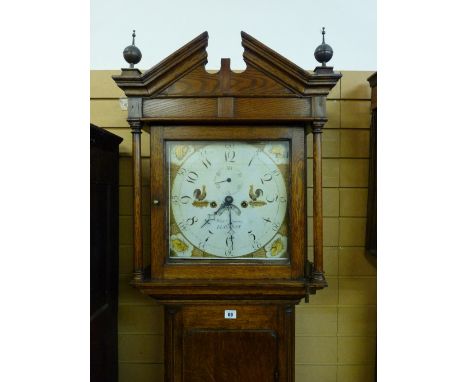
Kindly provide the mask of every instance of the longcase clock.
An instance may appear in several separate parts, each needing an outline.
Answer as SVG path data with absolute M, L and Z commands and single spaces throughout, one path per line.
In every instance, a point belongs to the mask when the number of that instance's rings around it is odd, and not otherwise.
M 326 97 L 341 76 L 325 64 L 331 57 L 331 48 L 323 42 L 314 55 L 323 63 L 312 74 L 300 68 L 246 33 L 241 33 L 246 69 L 239 73 L 231 71 L 229 59 L 222 59 L 220 71 L 211 74 L 206 71 L 208 36 L 205 32 L 144 73 L 133 67 L 142 55 L 133 44 L 123 53 L 131 66 L 112 78 L 128 97 L 128 120 L 133 136 L 134 202 L 134 286 L 165 306 L 165 381 L 216 381 L 294 381 L 294 307 L 302 299 L 327 286 L 323 268 L 322 235 L 321 133 L 326 120 Z M 151 264 L 144 264 L 142 251 L 141 186 L 141 133 L 150 134 L 151 201 Z M 314 262 L 307 261 L 306 170 L 306 134 L 313 134 Z

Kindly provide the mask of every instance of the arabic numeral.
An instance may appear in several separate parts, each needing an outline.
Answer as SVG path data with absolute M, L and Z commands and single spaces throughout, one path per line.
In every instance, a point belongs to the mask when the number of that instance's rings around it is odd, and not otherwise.
M 212 163 L 211 162 L 208 158 L 207 156 L 207 152 L 205 151 L 201 151 L 200 153 L 202 164 L 207 168 L 211 167 Z
M 205 240 L 200 242 L 199 244 L 199 248 L 201 248 L 205 249 L 208 241 L 209 239 L 209 238 L 208 236 Z
M 225 152 L 225 161 L 229 163 L 233 163 L 235 162 L 236 152 L 233 150 L 229 150 Z
M 185 195 L 185 196 L 180 197 L 180 203 L 185 204 L 187 204 L 193 199 L 189 196 Z
M 191 171 L 189 172 L 188 173 L 186 179 L 187 182 L 193 183 L 197 180 L 199 176 L 196 172 L 192 171 Z
M 262 176 L 260 180 L 261 180 L 262 184 L 264 184 L 264 182 L 268 182 L 272 180 L 274 176 L 276 176 L 280 175 L 280 171 L 277 169 L 274 170 L 266 173 Z
M 197 222 L 198 222 L 198 219 L 195 215 L 194 217 L 188 218 L 186 221 L 188 224 L 192 226 L 193 225 Z
M 261 244 L 257 241 L 255 239 L 252 243 L 252 248 L 256 250 L 261 248 Z

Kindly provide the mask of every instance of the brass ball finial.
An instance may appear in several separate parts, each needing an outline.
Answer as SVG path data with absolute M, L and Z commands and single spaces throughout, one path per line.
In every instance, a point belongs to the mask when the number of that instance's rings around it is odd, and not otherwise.
M 141 61 L 142 56 L 141 51 L 135 45 L 135 39 L 136 35 L 135 30 L 133 30 L 132 37 L 132 45 L 127 46 L 124 50 L 123 53 L 124 59 L 130 64 L 129 68 L 134 68 L 134 65 Z
M 321 63 L 323 67 L 325 67 L 327 62 L 330 61 L 333 55 L 333 50 L 331 46 L 325 43 L 325 27 L 322 27 L 322 44 L 319 45 L 316 49 L 314 53 L 314 55 L 317 61 Z

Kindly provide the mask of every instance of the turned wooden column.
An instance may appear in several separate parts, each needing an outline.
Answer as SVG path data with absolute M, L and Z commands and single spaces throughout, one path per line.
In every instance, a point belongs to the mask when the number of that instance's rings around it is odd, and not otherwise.
M 143 251 L 142 228 L 142 211 L 141 207 L 142 197 L 142 182 L 141 159 L 141 142 L 142 124 L 140 120 L 127 120 L 131 128 L 132 138 L 133 180 L 134 222 L 133 228 L 134 236 L 134 244 L 133 248 L 134 252 L 134 271 L 133 275 L 135 281 L 139 281 L 143 280 Z
M 322 186 L 322 129 L 325 121 L 314 121 L 311 125 L 313 137 L 313 226 L 314 248 L 314 267 L 312 276 L 313 280 L 319 283 L 326 283 L 323 271 L 323 209 Z

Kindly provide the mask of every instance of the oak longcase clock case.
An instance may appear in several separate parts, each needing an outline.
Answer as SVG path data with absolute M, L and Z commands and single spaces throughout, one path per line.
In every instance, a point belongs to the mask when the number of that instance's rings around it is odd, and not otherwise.
M 294 381 L 294 306 L 303 298 L 326 286 L 323 267 L 322 235 L 321 132 L 326 120 L 326 97 L 341 76 L 323 63 L 312 73 L 307 72 L 245 33 L 241 32 L 246 68 L 243 72 L 232 72 L 229 59 L 222 59 L 220 71 L 213 73 L 206 72 L 208 36 L 205 32 L 144 73 L 132 66 L 113 78 L 128 98 L 128 119 L 133 138 L 134 204 L 134 287 L 165 305 L 165 381 Z M 141 134 L 150 134 L 151 210 L 151 254 L 149 263 L 144 263 L 142 248 L 141 196 Z M 306 134 L 313 134 L 313 154 L 314 260 L 307 260 Z

